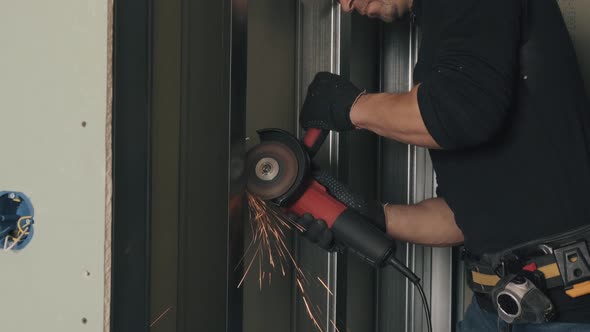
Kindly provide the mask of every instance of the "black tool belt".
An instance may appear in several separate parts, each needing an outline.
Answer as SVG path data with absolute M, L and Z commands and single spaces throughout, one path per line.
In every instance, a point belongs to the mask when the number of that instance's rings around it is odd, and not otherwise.
M 463 251 L 463 258 L 466 264 L 468 284 L 473 291 L 480 294 L 490 294 L 496 285 L 506 276 L 513 274 L 523 274 L 542 288 L 549 289 L 561 287 L 565 289 L 566 294 L 573 298 L 579 297 L 590 293 L 590 256 L 589 252 L 590 236 L 590 225 L 588 225 L 565 233 L 532 241 L 492 254 L 484 254 L 478 257 L 470 255 L 468 251 Z

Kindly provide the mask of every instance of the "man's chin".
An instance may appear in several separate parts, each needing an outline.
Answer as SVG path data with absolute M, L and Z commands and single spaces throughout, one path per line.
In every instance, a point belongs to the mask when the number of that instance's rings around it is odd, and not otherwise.
M 366 16 L 372 19 L 377 19 L 387 23 L 395 21 L 397 19 L 393 13 L 378 13 L 380 14 L 375 13 L 373 14 L 367 14 Z
M 391 6 L 393 7 L 391 7 L 379 16 L 380 20 L 384 22 L 390 23 L 391 22 L 397 21 L 404 18 L 405 17 L 407 13 L 400 11 L 399 8 L 394 5 Z
M 381 16 L 379 19 L 384 22 L 389 23 L 390 23 L 396 20 L 397 19 L 392 16 Z
M 396 21 L 401 21 L 409 17 L 409 12 L 401 12 L 397 10 L 390 14 L 381 16 L 380 18 L 383 22 L 390 23 Z
M 390 23 L 399 20 L 400 18 L 396 10 L 392 12 L 383 14 L 378 17 L 381 21 L 388 23 Z

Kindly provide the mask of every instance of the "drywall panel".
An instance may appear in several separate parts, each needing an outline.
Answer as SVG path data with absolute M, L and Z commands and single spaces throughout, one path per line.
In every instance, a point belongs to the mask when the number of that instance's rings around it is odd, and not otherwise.
M 47 331 L 103 331 L 105 283 L 105 232 L 107 172 L 107 125 L 108 15 L 109 1 L 105 0 L 29 0 L 25 1 L 4 1 L 0 3 L 0 128 L 3 161 L 0 165 L 0 190 L 22 191 L 30 197 L 35 209 L 35 234 L 29 245 L 20 252 L 0 251 L 0 293 L 3 299 L 0 303 L 0 330 L 18 332 Z

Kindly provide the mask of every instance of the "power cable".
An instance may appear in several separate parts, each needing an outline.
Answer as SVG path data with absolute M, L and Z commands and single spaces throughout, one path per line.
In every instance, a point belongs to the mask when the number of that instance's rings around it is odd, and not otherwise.
M 395 257 L 391 257 L 388 262 L 392 266 L 406 277 L 418 290 L 420 294 L 422 300 L 423 306 L 427 321 L 428 331 L 432 332 L 432 328 L 431 313 L 427 299 L 419 278 L 416 274 Z

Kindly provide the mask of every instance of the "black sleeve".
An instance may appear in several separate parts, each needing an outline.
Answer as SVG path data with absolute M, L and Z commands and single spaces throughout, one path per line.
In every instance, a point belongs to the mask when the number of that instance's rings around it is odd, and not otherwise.
M 455 149 L 478 145 L 484 143 L 493 137 L 503 126 L 512 105 L 518 71 L 518 51 L 520 43 L 520 17 L 521 9 L 520 0 L 451 0 L 446 2 L 445 14 L 440 29 L 435 61 L 418 90 L 418 103 L 425 124 L 429 132 L 440 146 L 446 149 Z

